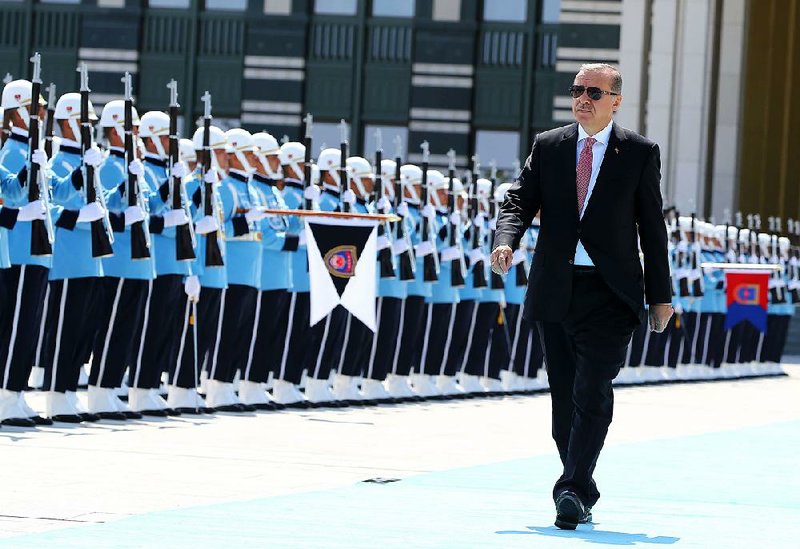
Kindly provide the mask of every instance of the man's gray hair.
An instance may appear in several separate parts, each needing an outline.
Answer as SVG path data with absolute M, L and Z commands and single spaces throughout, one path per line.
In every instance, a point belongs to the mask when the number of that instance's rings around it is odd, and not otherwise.
M 612 65 L 605 63 L 586 63 L 581 65 L 578 74 L 590 72 L 599 72 L 604 73 L 611 77 L 611 91 L 620 94 L 622 91 L 622 77 L 620 71 Z

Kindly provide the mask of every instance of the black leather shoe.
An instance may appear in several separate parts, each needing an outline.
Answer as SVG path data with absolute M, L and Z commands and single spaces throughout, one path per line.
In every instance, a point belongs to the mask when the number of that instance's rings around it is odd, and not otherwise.
M 124 411 L 122 412 L 126 419 L 141 419 L 144 417 L 141 413 L 133 411 L 127 410 L 129 411 Z
M 51 417 L 54 422 L 75 423 L 80 423 L 84 421 L 81 415 L 75 414 L 58 414 Z
M 256 407 L 255 406 L 243 403 L 238 403 L 234 406 L 237 406 L 241 412 L 252 412 L 256 411 Z
M 569 490 L 565 490 L 556 497 L 556 505 L 557 515 L 555 524 L 558 528 L 568 530 L 575 530 L 579 523 L 585 523 L 591 520 L 591 515 L 590 508 L 586 508 L 580 498 L 575 492 Z
M 35 427 L 36 423 L 32 419 L 28 418 L 18 417 L 20 418 L 9 418 L 3 419 L 0 423 L 5 426 L 22 427 Z
M 109 411 L 105 412 L 98 412 L 97 414 L 101 419 L 105 420 L 109 420 L 124 421 L 128 419 L 124 413 L 116 411 Z
M 84 421 L 89 422 L 95 422 L 100 420 L 100 416 L 94 413 L 86 412 L 81 412 L 83 413 L 79 413 L 79 414 Z
M 143 410 L 140 412 L 142 416 L 155 417 L 168 417 L 168 412 L 164 409 L 154 409 L 150 410 Z
M 42 417 L 37 415 L 30 418 L 36 425 L 43 426 L 48 426 L 53 425 L 53 420 L 49 418 Z
M 178 410 L 171 408 L 166 408 L 165 410 L 168 416 L 180 416 L 181 414 L 182 413 Z
M 237 404 L 229 404 L 227 405 L 221 405 L 214 408 L 218 412 L 226 412 L 241 413 L 246 411 Z

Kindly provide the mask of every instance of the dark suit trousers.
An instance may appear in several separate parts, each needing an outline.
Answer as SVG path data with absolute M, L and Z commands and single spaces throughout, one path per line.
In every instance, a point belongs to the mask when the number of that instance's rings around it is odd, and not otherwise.
M 600 495 L 592 476 L 613 415 L 613 397 L 612 382 L 625 360 L 632 334 L 639 322 L 631 309 L 615 295 L 598 274 L 576 272 L 573 277 L 571 302 L 566 316 L 561 322 L 537 322 L 543 347 L 551 391 L 552 411 L 552 433 L 565 469 L 554 487 L 554 498 L 566 488 L 577 493 L 587 505 L 593 506 Z

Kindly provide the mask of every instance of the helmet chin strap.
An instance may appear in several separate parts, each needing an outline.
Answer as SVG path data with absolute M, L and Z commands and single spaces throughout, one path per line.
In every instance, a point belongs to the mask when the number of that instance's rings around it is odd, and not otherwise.
M 394 202 L 395 194 L 394 185 L 391 185 L 387 180 L 382 178 L 383 194 L 392 202 Z
M 442 205 L 439 197 L 438 190 L 437 188 L 431 195 L 431 197 L 434 203 L 434 207 L 439 210 L 445 209 L 447 207 Z
M 167 158 L 167 155 L 164 149 L 159 136 L 151 137 L 150 138 L 155 145 L 158 157 L 163 160 Z
M 409 183 L 405 184 L 401 183 L 401 187 L 406 191 L 408 191 L 409 197 L 405 200 L 415 205 L 420 205 L 421 200 L 418 194 L 414 185 Z
M 17 110 L 24 123 L 25 123 L 26 129 L 29 129 L 30 125 L 30 113 L 28 108 L 23 106 L 19 106 Z
M 250 164 L 243 152 L 237 150 L 234 154 L 239 161 L 242 166 L 242 170 L 249 175 L 255 172 L 255 170 Z
M 289 161 L 288 166 L 293 170 L 295 179 L 304 183 L 305 177 L 304 171 L 300 169 L 299 164 L 295 161 Z M 286 177 L 285 173 L 283 173 L 283 169 L 281 169 L 282 175 Z
M 281 167 L 279 166 L 278 170 L 273 170 L 267 158 L 267 156 L 262 153 L 256 153 L 259 160 L 266 173 L 269 178 L 274 180 L 283 178 L 283 172 Z
M 68 124 L 73 134 L 73 138 L 77 143 L 82 144 L 82 137 L 79 125 L 77 121 L 72 118 L 68 119 Z
M 355 184 L 356 187 L 360 196 L 358 198 L 365 200 L 369 199 L 370 194 L 365 191 L 361 177 L 354 177 L 350 176 L 352 177 L 348 177 L 349 181 Z

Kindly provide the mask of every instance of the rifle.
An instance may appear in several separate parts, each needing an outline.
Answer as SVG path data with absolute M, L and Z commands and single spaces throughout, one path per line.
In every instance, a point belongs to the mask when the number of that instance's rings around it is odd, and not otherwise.
M 56 84 L 50 83 L 47 89 L 48 91 L 46 119 L 45 124 L 45 142 L 44 149 L 49 159 L 52 158 L 52 148 L 54 128 L 54 120 L 55 106 L 57 98 L 56 93 Z
M 169 143 L 168 177 L 172 177 L 172 183 L 170 190 L 171 202 L 171 208 L 175 210 L 184 209 L 190 221 L 183 225 L 176 226 L 176 259 L 179 261 L 192 260 L 196 258 L 194 250 L 196 243 L 191 216 L 188 206 L 188 199 L 184 196 L 185 188 L 181 178 L 171 176 L 172 167 L 179 162 L 179 147 L 177 131 L 177 122 L 179 105 L 177 99 L 177 82 L 173 79 L 166 85 L 170 92 L 169 116 L 170 120 Z
M 205 182 L 205 176 L 208 171 L 213 168 L 211 163 L 210 134 L 210 127 L 212 118 L 211 111 L 211 96 L 207 90 L 201 98 L 204 105 L 203 130 L 203 161 L 201 165 L 201 175 L 204 192 L 203 199 L 204 216 L 217 216 L 214 184 Z M 206 239 L 205 258 L 205 267 L 219 267 L 224 266 L 223 256 L 219 241 L 219 229 L 205 235 Z
M 426 282 L 434 282 L 438 281 L 439 268 L 438 259 L 438 254 L 436 250 L 436 242 L 431 233 L 431 227 L 428 218 L 422 215 L 422 230 L 421 243 L 429 242 L 433 249 L 432 252 L 423 257 L 423 280 Z M 424 209 L 428 204 L 428 195 L 427 174 L 429 162 L 429 146 L 426 140 L 420 145 L 423 151 L 421 193 L 421 208 Z
M 6 112 L 2 119 L 2 131 L 0 134 L 0 146 L 4 145 L 11 132 L 10 125 L 7 123 L 10 122 L 10 112 Z M 13 81 L 13 77 L 8 71 L 2 80 L 4 86 Z
M 344 194 L 349 188 L 349 182 L 346 169 L 348 141 L 347 140 L 347 128 L 345 120 L 341 118 L 340 125 L 340 133 L 341 137 L 340 142 L 340 150 L 341 154 L 340 159 L 339 175 L 340 181 L 340 188 L 339 188 L 342 211 L 346 213 L 350 211 L 350 205 L 343 200 Z
M 378 259 L 380 267 L 380 278 L 396 278 L 396 274 L 394 269 L 391 242 L 392 233 L 387 221 L 378 225 L 378 239 L 384 238 L 388 241 L 385 247 L 378 250 Z M 376 200 L 376 204 L 379 208 L 384 195 L 383 190 L 383 182 L 381 165 L 382 159 L 382 137 L 380 129 L 375 131 L 376 143 L 375 161 L 376 177 L 375 186 Z M 390 213 L 385 211 L 380 213 Z
M 474 221 L 480 214 L 478 202 L 478 183 L 480 167 L 478 155 L 473 155 L 472 160 L 473 164 L 472 177 L 468 207 L 468 216 L 471 226 L 470 230 L 472 251 L 478 250 L 476 256 L 482 258 L 475 261 L 472 267 L 472 272 L 473 276 L 472 283 L 473 288 L 484 288 L 488 286 L 484 264 L 480 251 L 483 245 L 483 240 L 482 235 L 483 227 L 475 225 Z
M 455 170 L 455 151 L 451 148 L 447 154 L 449 158 L 448 175 L 449 179 L 448 190 L 448 221 L 449 247 L 458 247 L 460 252 L 458 258 L 451 260 L 451 286 L 456 288 L 465 286 L 464 261 L 461 239 L 458 226 L 453 224 L 450 218 L 456 210 L 456 203 L 457 201 L 454 188 Z
M 86 64 L 82 62 L 77 70 L 80 74 L 80 101 L 81 105 L 80 120 L 81 146 L 82 152 L 81 167 L 87 205 L 97 201 L 105 211 L 103 219 L 96 220 L 91 222 L 92 255 L 94 258 L 107 257 L 113 255 L 113 249 L 111 245 L 114 239 L 109 216 L 105 201 L 103 189 L 99 187 L 93 166 L 86 164 L 84 160 L 86 152 L 93 146 L 93 133 L 89 117 L 89 96 L 88 75 Z
M 691 223 L 692 237 L 690 243 L 689 257 L 690 279 L 692 282 L 692 295 L 695 297 L 702 297 L 704 294 L 702 278 L 702 272 L 699 268 L 697 258 L 700 245 L 697 240 L 696 227 L 696 217 L 695 213 L 691 213 Z
M 496 166 L 493 161 L 491 166 L 490 181 L 491 183 L 489 199 L 490 209 L 490 226 L 495 227 L 491 229 L 490 236 L 490 241 L 494 243 L 496 230 L 497 205 L 494 196 L 497 175 Z M 490 289 L 501 290 L 505 288 L 505 283 L 502 276 L 492 271 L 490 277 Z
M 43 173 L 39 169 L 39 165 L 32 161 L 33 154 L 39 146 L 40 139 L 39 130 L 39 100 L 42 82 L 40 77 L 41 63 L 41 56 L 37 51 L 31 59 L 32 65 L 32 89 L 30 106 L 27 170 L 28 197 L 29 203 L 41 199 L 45 209 L 46 220 L 35 219 L 31 221 L 31 231 L 30 254 L 36 256 L 52 256 L 53 231 L 48 198 L 49 193 Z
M 128 175 L 127 194 L 128 207 L 138 206 L 144 210 L 138 186 L 138 177 L 128 171 L 129 164 L 135 160 L 133 129 L 133 105 L 131 75 L 127 71 L 121 80 L 124 84 L 124 120 L 123 124 L 124 136 L 125 171 Z M 150 248 L 151 243 L 149 232 L 142 220 L 132 224 L 130 228 L 131 234 L 131 260 L 146 259 L 151 257 Z
M 303 184 L 304 190 L 310 185 L 312 184 L 312 167 L 311 163 L 312 143 L 312 138 L 313 116 L 308 112 L 305 118 L 306 125 L 305 129 L 304 146 L 305 144 L 304 167 L 304 180 Z M 306 210 L 311 210 L 313 206 L 311 199 L 305 199 L 304 204 Z
M 402 215 L 400 221 L 395 223 L 395 242 L 400 243 L 405 243 L 404 250 L 399 253 L 398 258 L 399 277 L 401 281 L 415 280 L 415 259 L 413 253 L 413 249 L 410 244 L 405 228 L 405 219 Z M 406 202 L 404 191 L 401 179 L 402 147 L 402 141 L 399 135 L 395 139 L 396 148 L 395 161 L 396 165 L 395 170 L 395 195 L 394 208 L 398 216 L 401 209 L 399 205 Z

